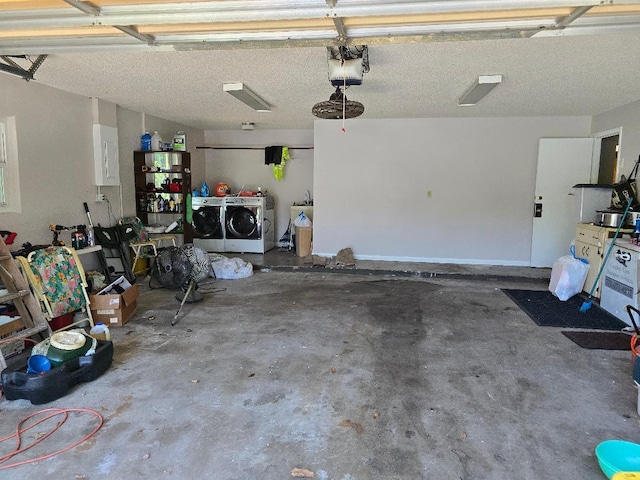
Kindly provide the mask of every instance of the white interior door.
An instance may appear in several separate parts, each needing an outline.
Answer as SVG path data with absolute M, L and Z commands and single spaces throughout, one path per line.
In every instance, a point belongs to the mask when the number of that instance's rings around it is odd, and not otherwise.
M 536 182 L 531 257 L 531 267 L 551 267 L 558 258 L 568 254 L 570 243 L 574 239 L 577 220 L 574 213 L 574 200 L 572 188 L 577 183 L 591 183 L 591 169 L 594 139 L 590 138 L 541 138 L 539 144 Z

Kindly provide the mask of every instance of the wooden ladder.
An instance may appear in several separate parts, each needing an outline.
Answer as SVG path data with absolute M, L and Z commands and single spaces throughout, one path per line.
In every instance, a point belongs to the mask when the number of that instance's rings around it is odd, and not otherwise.
M 0 325 L 0 339 L 5 340 L 16 338 L 29 338 L 44 331 L 46 336 L 51 335 L 51 330 L 25 278 L 20 271 L 17 263 L 13 258 L 3 239 L 0 236 L 0 279 L 4 285 L 4 290 L 0 297 L 0 303 L 12 302 L 19 314 L 14 321 Z M 6 361 L 0 349 L 0 369 L 6 368 Z M 11 343 L 3 343 L 2 346 L 11 345 Z

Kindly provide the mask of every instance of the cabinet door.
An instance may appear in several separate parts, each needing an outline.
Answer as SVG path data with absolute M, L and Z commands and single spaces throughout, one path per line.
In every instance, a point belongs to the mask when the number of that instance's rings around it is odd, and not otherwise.
M 596 244 L 598 241 L 603 242 L 603 238 L 607 238 L 607 233 L 605 228 L 598 226 L 587 224 L 578 224 L 576 230 L 576 241 L 580 241 L 589 244 Z
M 590 266 L 583 289 L 586 292 L 590 292 L 598 275 L 599 270 L 602 264 L 604 247 L 576 241 L 575 245 L 576 249 L 576 257 L 584 258 L 588 261 Z M 601 279 L 599 279 L 598 284 L 592 296 L 599 299 L 600 293 Z

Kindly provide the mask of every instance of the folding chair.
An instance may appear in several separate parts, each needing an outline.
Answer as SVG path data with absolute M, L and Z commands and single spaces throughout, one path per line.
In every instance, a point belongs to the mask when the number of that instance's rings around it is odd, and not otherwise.
M 155 259 L 158 254 L 158 249 L 162 248 L 164 242 L 170 242 L 172 246 L 176 247 L 176 239 L 175 235 L 167 234 L 150 237 L 148 232 L 145 230 L 144 225 L 139 217 L 125 217 L 119 222 L 122 224 L 130 224 L 133 229 L 133 234 L 129 241 L 129 245 L 134 253 L 134 258 L 132 264 L 132 273 L 134 270 L 138 259 L 142 258 Z M 149 271 L 150 267 L 146 269 Z
M 94 227 L 94 232 L 97 244 L 101 245 L 104 251 L 108 251 L 110 256 L 106 258 L 118 258 L 122 266 L 122 271 L 114 271 L 114 273 L 124 275 L 128 282 L 135 283 L 135 276 L 130 268 L 131 262 L 131 258 L 129 252 L 129 243 L 131 239 L 135 237 L 132 225 L 128 224 L 119 224 L 113 227 Z
M 76 252 L 72 248 L 56 246 L 30 252 L 26 258 L 21 256 L 15 257 L 21 266 L 23 272 L 32 288 L 34 295 L 38 300 L 44 315 L 48 322 L 55 318 L 69 313 L 82 312 L 83 317 L 62 328 L 66 329 L 87 322 L 93 327 L 94 323 L 92 318 L 85 274 Z

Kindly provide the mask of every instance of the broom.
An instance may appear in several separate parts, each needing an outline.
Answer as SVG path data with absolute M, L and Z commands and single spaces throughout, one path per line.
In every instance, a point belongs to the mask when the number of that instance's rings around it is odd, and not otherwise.
M 591 300 L 601 275 L 603 271 L 612 250 L 613 250 L 614 244 L 624 223 L 629 210 L 633 201 L 633 196 L 629 200 L 621 220 L 614 235 L 612 239 L 609 247 L 604 258 L 595 280 L 590 290 L 587 300 L 581 305 L 580 310 L 581 312 L 585 312 L 591 308 L 592 304 Z

